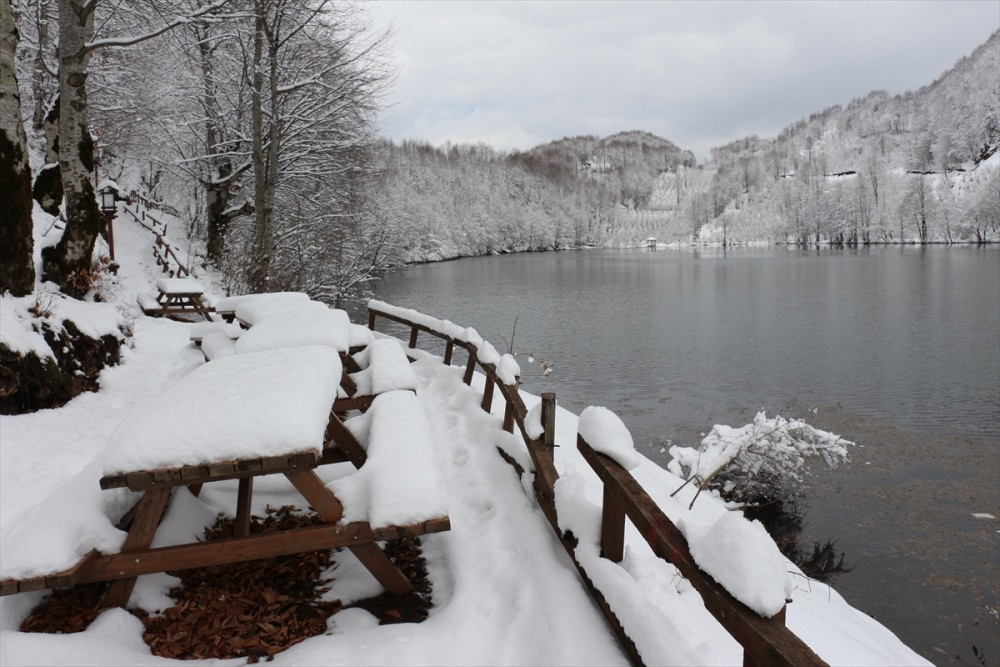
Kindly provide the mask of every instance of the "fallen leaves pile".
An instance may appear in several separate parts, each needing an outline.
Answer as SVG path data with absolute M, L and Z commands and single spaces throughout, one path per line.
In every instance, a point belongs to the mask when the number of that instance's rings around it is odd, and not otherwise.
M 321 600 L 331 580 L 322 578 L 332 565 L 333 551 L 319 551 L 225 565 L 171 572 L 182 581 L 168 593 L 177 603 L 154 616 L 141 609 L 130 610 L 146 624 L 144 638 L 154 654 L 169 658 L 246 658 L 249 663 L 271 658 L 277 653 L 309 637 L 328 632 L 328 618 L 342 609 L 340 602 Z M 378 617 L 381 624 L 424 621 L 431 604 L 431 589 L 418 538 L 386 544 L 385 553 L 415 584 L 415 592 L 401 597 L 387 594 L 353 604 Z M 83 631 L 100 612 L 98 606 L 107 584 L 91 584 L 54 592 L 34 609 L 20 627 L 25 632 L 69 633 Z M 275 532 L 317 524 L 321 521 L 314 515 L 298 515 L 292 507 L 269 509 L 266 517 L 251 519 L 251 533 Z M 233 535 L 233 519 L 222 517 L 204 533 L 207 540 L 226 538 Z

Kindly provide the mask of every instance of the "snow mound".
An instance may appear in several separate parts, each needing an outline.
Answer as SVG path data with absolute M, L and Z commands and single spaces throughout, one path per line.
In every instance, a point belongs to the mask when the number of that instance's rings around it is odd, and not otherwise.
M 711 576 L 736 598 L 767 619 L 779 612 L 790 595 L 791 585 L 785 560 L 773 540 L 759 521 L 747 521 L 739 510 L 722 514 L 715 522 L 706 527 L 684 526 L 691 553 L 700 568 Z
M 607 408 L 596 406 L 589 406 L 580 414 L 578 432 L 583 438 L 594 450 L 610 457 L 627 470 L 631 470 L 637 467 L 640 461 L 639 456 L 635 449 L 631 434 L 620 418 Z

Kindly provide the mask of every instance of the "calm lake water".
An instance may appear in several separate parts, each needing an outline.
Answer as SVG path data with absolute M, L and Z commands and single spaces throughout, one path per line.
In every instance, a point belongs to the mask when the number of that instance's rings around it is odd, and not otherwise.
M 606 406 L 620 414 L 646 455 L 664 462 L 669 444 L 695 445 L 712 424 L 744 425 L 759 410 L 807 419 L 859 442 L 851 465 L 842 471 L 818 474 L 809 488 L 806 539 L 835 539 L 855 569 L 837 579 L 836 588 L 855 605 L 872 614 L 931 661 L 946 664 L 956 658 L 977 663 L 972 646 L 985 651 L 990 665 L 1000 662 L 1000 622 L 987 611 L 1000 605 L 999 521 L 972 517 L 977 511 L 1000 515 L 1000 252 L 995 248 L 879 248 L 859 250 L 781 248 L 727 250 L 598 250 L 483 257 L 412 267 L 378 284 L 378 298 L 472 327 L 502 350 L 512 338 L 527 391 L 556 391 L 560 405 L 577 412 L 590 404 Z M 554 364 L 549 378 L 529 356 Z

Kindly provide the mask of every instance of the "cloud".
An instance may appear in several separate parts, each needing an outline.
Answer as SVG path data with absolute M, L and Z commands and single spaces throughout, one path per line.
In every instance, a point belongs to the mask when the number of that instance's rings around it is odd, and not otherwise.
M 559 137 L 580 134 L 604 135 L 627 129 L 648 129 L 707 159 L 709 148 L 750 134 L 769 135 L 809 114 L 883 88 L 894 94 L 928 84 L 1000 27 L 995 2 L 812 2 L 808 3 L 536 2 L 377 2 L 368 6 L 377 27 L 395 23 L 394 59 L 399 78 L 391 97 L 396 103 L 382 119 L 383 134 L 395 139 L 488 143 L 502 149 L 524 149 Z

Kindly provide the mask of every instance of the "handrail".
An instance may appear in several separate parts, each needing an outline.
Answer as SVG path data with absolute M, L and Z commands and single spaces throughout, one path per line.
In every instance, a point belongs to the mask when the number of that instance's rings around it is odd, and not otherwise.
M 716 619 L 744 648 L 744 665 L 805 666 L 819 666 L 827 664 L 807 645 L 785 626 L 785 606 L 772 618 L 763 618 L 734 597 L 722 586 L 699 568 L 691 554 L 685 537 L 629 472 L 611 458 L 594 450 L 579 434 L 576 447 L 597 474 L 604 486 L 601 532 L 601 556 L 615 562 L 621 562 L 624 548 L 625 518 L 631 520 L 657 556 L 673 564 L 701 595 L 706 608 Z
M 578 434 L 578 449 L 605 484 L 601 536 L 601 555 L 615 562 L 622 561 L 626 516 L 637 527 L 656 555 L 672 563 L 702 596 L 706 608 L 744 649 L 744 666 L 762 666 L 766 665 L 819 667 L 827 664 L 784 625 L 785 608 L 769 619 L 763 618 L 740 602 L 697 566 L 691 555 L 685 538 L 632 476 L 612 459 L 596 452 Z M 490 413 L 494 386 L 506 402 L 504 429 L 512 433 L 512 422 L 517 425 L 535 467 L 534 489 L 540 506 L 577 569 L 586 587 L 598 605 L 632 664 L 644 664 L 637 648 L 606 601 L 576 557 L 576 538 L 560 529 L 555 506 L 554 488 L 558 475 L 553 462 L 555 394 L 543 394 L 542 436 L 531 438 L 526 426 L 527 411 L 518 391 L 520 377 L 512 384 L 505 384 L 498 375 L 496 364 L 482 362 L 480 351 L 469 331 L 451 323 L 376 301 L 368 303 L 369 328 L 374 331 L 377 317 L 410 327 L 409 348 L 415 348 L 421 331 L 446 342 L 445 364 L 450 366 L 455 346 L 465 349 L 470 353 L 463 380 L 469 386 L 476 366 L 480 367 L 487 378 L 481 408 Z M 501 455 L 523 475 L 521 467 L 502 450 Z M 411 313 L 418 321 L 406 317 Z
M 396 322 L 410 327 L 411 331 L 408 345 L 411 349 L 416 347 L 419 333 L 423 332 L 445 341 L 446 345 L 444 363 L 450 366 L 455 347 L 465 349 L 469 355 L 463 379 L 464 384 L 470 385 L 477 364 L 487 378 L 481 407 L 487 412 L 491 412 L 494 389 L 498 390 L 505 403 L 504 429 L 511 433 L 515 424 L 524 441 L 535 468 L 536 491 L 546 513 L 555 516 L 554 487 L 558 475 L 555 470 L 551 450 L 545 443 L 553 441 L 553 433 L 536 438 L 530 437 L 525 424 L 528 412 L 519 393 L 519 377 L 511 384 L 506 384 L 500 376 L 496 363 L 483 361 L 480 347 L 475 340 L 467 336 L 463 338 L 454 334 L 464 334 L 469 331 L 433 318 L 423 316 L 424 322 L 415 322 L 393 311 L 392 305 L 369 301 L 369 329 L 374 330 L 377 317 Z M 554 393 L 551 398 L 554 413 Z
M 150 199 L 142 195 L 137 190 L 132 190 L 126 200 L 133 202 L 137 201 L 142 203 L 145 208 L 152 210 L 159 210 L 179 218 L 181 217 L 180 212 L 174 207 Z
M 130 209 L 128 204 L 135 200 L 142 202 L 141 196 L 136 199 L 135 192 L 132 197 L 126 201 L 124 209 L 135 221 L 155 235 L 153 253 L 158 265 L 162 267 L 163 272 L 168 274 L 172 277 L 182 277 L 191 275 L 189 270 L 178 255 L 174 247 L 166 236 L 167 224 L 149 215 L 150 224 L 146 222 L 145 210 L 138 214 Z M 176 269 L 171 267 L 171 258 L 176 265 Z

